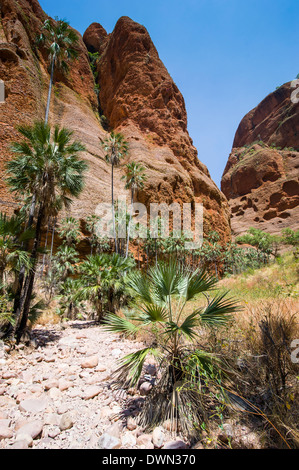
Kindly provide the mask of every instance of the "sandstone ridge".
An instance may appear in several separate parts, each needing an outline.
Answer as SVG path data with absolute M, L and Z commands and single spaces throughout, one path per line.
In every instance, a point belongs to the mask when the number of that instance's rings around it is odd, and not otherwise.
M 299 182 L 298 178 L 299 160 L 299 104 L 292 102 L 291 97 L 294 90 L 290 83 L 286 83 L 268 96 L 255 108 L 246 115 L 241 122 L 236 133 L 232 150 L 222 177 L 221 188 L 228 199 L 232 214 L 231 224 L 234 235 L 244 233 L 251 226 L 273 233 L 280 233 L 282 229 L 290 226 L 294 229 L 299 229 Z
M 151 202 L 203 202 L 205 210 L 205 231 L 218 229 L 224 242 L 230 238 L 229 208 L 225 197 L 211 179 L 208 170 L 200 161 L 187 130 L 187 117 L 184 99 L 161 61 L 146 28 L 123 16 L 118 21 L 113 32 L 109 35 L 99 23 L 93 23 L 81 37 L 79 33 L 78 58 L 71 66 L 68 74 L 64 75 L 57 70 L 55 74 L 50 113 L 50 122 L 73 130 L 75 138 L 80 139 L 87 148 L 82 157 L 90 164 L 86 187 L 80 198 L 72 205 L 71 214 L 82 219 L 95 212 L 98 203 L 110 201 L 110 169 L 106 162 L 100 143 L 112 129 L 122 132 L 129 143 L 130 154 L 115 173 L 115 194 L 128 196 L 121 178 L 124 173 L 124 164 L 132 160 L 142 162 L 146 169 L 148 179 L 144 190 L 137 199 L 147 205 Z M 16 125 L 32 123 L 35 119 L 43 119 L 44 115 L 49 81 L 49 65 L 46 51 L 36 47 L 35 40 L 43 22 L 47 17 L 36 0 L 3 0 L 1 6 L 0 41 L 0 76 L 6 83 L 6 102 L 0 105 L 0 148 L 1 154 L 0 173 L 4 176 L 4 164 L 11 156 L 9 144 L 18 138 Z M 3 210 L 10 211 L 17 207 L 2 178 L 0 185 L 0 199 Z M 93 75 L 88 52 L 98 53 L 97 74 Z M 103 114 L 107 122 L 103 128 Z

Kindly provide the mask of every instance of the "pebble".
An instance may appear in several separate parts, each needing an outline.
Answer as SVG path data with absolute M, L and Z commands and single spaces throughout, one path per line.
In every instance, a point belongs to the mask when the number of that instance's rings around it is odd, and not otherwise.
M 164 430 L 161 426 L 154 428 L 153 433 L 152 440 L 155 447 L 160 448 L 162 447 L 164 440 Z
M 60 430 L 63 431 L 67 430 L 73 427 L 74 423 L 73 419 L 70 413 L 66 413 L 62 415 L 59 425 Z
M 99 360 L 97 355 L 93 355 L 86 358 L 81 362 L 81 367 L 84 368 L 93 368 L 97 366 L 98 364 L 98 360 Z
M 43 429 L 43 422 L 39 420 L 35 420 L 33 421 L 28 423 L 19 428 L 17 432 L 17 436 L 20 435 L 29 435 L 33 438 L 31 439 L 36 439 L 42 433 Z
M 121 440 L 107 433 L 104 433 L 100 438 L 98 441 L 98 443 L 97 447 L 100 449 L 117 449 L 121 447 Z
M 115 392 L 110 388 L 111 374 L 116 367 L 118 358 L 145 346 L 126 339 L 119 340 L 119 336 L 107 332 L 100 326 L 88 327 L 82 332 L 75 332 L 71 324 L 62 329 L 57 325 L 36 325 L 39 348 L 35 350 L 27 348 L 15 350 L 5 356 L 5 365 L 0 372 L 0 428 L 2 432 L 0 439 L 0 448 L 25 449 L 30 447 L 47 449 L 88 448 L 100 448 L 113 449 L 134 447 L 139 448 L 153 449 L 152 435 L 145 432 L 137 426 L 138 407 L 131 405 L 126 409 L 127 391 Z M 147 367 L 141 391 L 135 388 L 130 391 L 129 401 L 139 398 L 143 391 L 152 387 L 148 377 L 153 377 L 154 367 Z M 171 437 L 166 431 L 162 442 L 171 443 Z M 50 331 L 56 339 L 47 341 Z M 126 416 L 127 422 L 123 423 L 120 412 Z M 156 435 L 155 445 L 160 444 Z M 85 322 L 77 322 L 81 326 Z

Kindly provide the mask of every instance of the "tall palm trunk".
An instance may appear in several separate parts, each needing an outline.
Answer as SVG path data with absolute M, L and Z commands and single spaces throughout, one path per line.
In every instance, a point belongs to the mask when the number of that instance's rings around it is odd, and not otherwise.
M 50 218 L 49 217 L 48 222 L 46 236 L 45 242 L 45 246 L 44 247 L 46 252 L 46 250 L 48 242 L 48 238 L 50 222 Z M 46 253 L 44 253 L 43 258 L 41 271 L 40 278 L 42 278 L 45 264 Z
M 116 232 L 115 222 L 115 218 L 114 201 L 114 191 L 113 186 L 114 180 L 113 175 L 114 169 L 114 165 L 112 162 L 111 181 L 111 186 L 112 204 L 112 209 L 113 227 L 113 232 L 115 243 L 115 252 L 118 253 L 118 248 Z
M 24 300 L 24 294 L 23 289 L 25 277 L 25 272 L 26 270 L 24 264 L 20 270 L 17 283 L 16 284 L 16 289 L 14 299 L 13 312 L 15 320 L 15 324 L 14 328 L 11 328 L 8 334 L 15 333 L 16 329 L 16 325 L 18 325 L 18 321 L 21 315 L 22 303 L 23 298 Z M 35 193 L 32 197 L 29 215 L 27 229 L 31 228 L 32 224 L 33 224 L 36 204 L 36 196 Z M 28 246 L 28 240 L 23 247 L 27 252 Z
M 45 123 L 49 122 L 48 121 L 49 112 L 50 106 L 51 96 L 53 80 L 54 72 L 54 68 L 56 57 L 56 53 L 53 54 L 51 65 L 51 73 L 49 86 L 47 102 L 45 117 Z
M 25 271 L 25 266 L 22 266 L 20 270 L 19 276 L 18 285 L 14 301 L 14 306 L 13 310 L 14 312 L 14 316 L 16 320 L 16 325 L 17 325 L 19 320 L 21 316 L 22 305 L 21 304 L 25 294 L 24 292 L 22 293 L 24 285 Z M 53 81 L 55 60 L 56 58 L 56 54 L 55 52 L 52 59 L 51 68 L 51 72 L 49 88 L 48 93 L 47 103 L 45 117 L 45 123 L 49 122 L 48 121 L 49 111 L 50 106 L 51 94 Z M 33 223 L 36 204 L 36 197 L 35 193 L 32 197 L 29 216 L 27 228 L 31 227 Z M 16 326 L 12 329 L 16 332 Z
M 128 228 L 127 238 L 126 255 L 125 257 L 127 260 L 129 248 L 130 232 L 131 223 L 133 212 L 133 208 L 134 194 L 134 190 L 132 186 L 131 195 L 131 201 L 130 214 Z
M 27 323 L 34 283 L 36 268 L 38 254 L 38 250 L 40 243 L 42 223 L 43 219 L 44 213 L 43 205 L 40 205 L 36 226 L 35 234 L 35 238 L 31 254 L 32 266 L 30 271 L 26 279 L 24 289 L 24 295 L 22 296 L 21 303 L 20 315 L 17 319 L 15 327 L 15 331 L 17 342 L 19 342 L 26 327 Z
M 55 233 L 55 229 L 57 221 L 57 217 L 56 219 L 55 217 L 52 229 L 52 234 L 51 245 L 50 258 L 50 262 L 49 264 L 51 265 L 53 253 L 54 237 Z

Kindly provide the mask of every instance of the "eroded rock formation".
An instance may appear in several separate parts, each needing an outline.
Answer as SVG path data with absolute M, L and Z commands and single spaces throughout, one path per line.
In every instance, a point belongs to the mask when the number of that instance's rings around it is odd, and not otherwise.
M 113 32 L 109 34 L 97 23 L 93 23 L 84 34 L 84 42 L 79 33 L 78 58 L 70 67 L 69 73 L 64 75 L 56 69 L 50 112 L 50 123 L 73 129 L 74 137 L 85 143 L 86 151 L 81 156 L 90 164 L 86 187 L 79 200 L 74 201 L 70 214 L 83 219 L 93 213 L 100 202 L 110 202 L 110 169 L 106 162 L 100 142 L 107 137 L 107 126 L 103 127 L 100 115 L 105 115 L 110 130 L 122 132 L 129 143 L 129 154 L 122 164 L 132 160 L 143 162 L 148 178 L 144 191 L 138 195 L 138 200 L 147 204 L 151 202 L 203 202 L 205 209 L 205 230 L 218 229 L 224 241 L 230 237 L 229 211 L 226 199 L 211 179 L 208 170 L 197 158 L 197 152 L 187 131 L 187 117 L 183 98 L 161 61 L 146 29 L 124 16 L 117 23 Z M 37 49 L 35 41 L 43 22 L 47 17 L 36 0 L 1 0 L 0 46 L 0 76 L 6 83 L 6 99 L 4 104 L 0 104 L 0 128 L 1 176 L 3 176 L 5 163 L 11 156 L 9 144 L 19 137 L 15 127 L 20 124 L 27 124 L 44 117 L 49 80 L 48 59 L 46 51 Z M 1 209 L 8 210 L 13 207 L 8 205 L 14 202 L 2 177 L 0 191 Z M 124 173 L 124 165 L 115 170 L 115 195 L 128 195 L 121 178 Z M 92 53 L 98 52 L 97 73 L 94 78 L 90 65 L 88 51 Z M 98 83 L 100 91 L 98 100 L 95 79 Z
M 294 229 L 299 229 L 299 104 L 292 102 L 291 97 L 294 90 L 291 83 L 287 83 L 269 95 L 255 108 L 246 115 L 241 122 L 236 133 L 232 150 L 222 177 L 221 188 L 228 199 L 232 213 L 231 225 L 234 234 L 242 233 L 252 226 L 273 233 L 280 233 L 283 228 L 290 227 Z
M 225 240 L 229 238 L 228 207 L 225 198 L 211 179 L 207 168 L 199 161 L 196 150 L 187 130 L 187 116 L 183 97 L 160 59 L 157 51 L 145 27 L 123 16 L 118 21 L 113 32 L 108 35 L 101 25 L 93 23 L 84 34 L 84 39 L 87 49 L 91 52 L 99 52 L 100 57 L 97 69 L 97 79 L 100 90 L 99 96 L 101 109 L 108 121 L 111 128 L 116 129 L 124 134 L 130 145 L 130 159 L 141 162 L 147 167 L 148 181 L 144 191 L 138 195 L 139 201 L 148 204 L 152 202 L 203 202 L 205 209 L 205 230 L 218 229 Z

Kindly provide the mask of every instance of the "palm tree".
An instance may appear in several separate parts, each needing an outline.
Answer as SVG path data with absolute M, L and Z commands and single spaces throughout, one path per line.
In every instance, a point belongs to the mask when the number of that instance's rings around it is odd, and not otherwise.
M 80 240 L 80 221 L 77 219 L 73 217 L 68 217 L 62 220 L 61 219 L 60 226 L 58 232 L 59 236 L 64 239 L 64 243 L 68 246 L 75 246 Z
M 42 122 L 37 122 L 32 126 L 22 126 L 17 129 L 26 140 L 12 144 L 12 150 L 16 156 L 7 165 L 9 176 L 7 180 L 11 190 L 25 198 L 29 195 L 34 196 L 37 205 L 34 241 L 31 253 L 32 268 L 22 289 L 22 295 L 17 296 L 14 311 L 16 318 L 16 332 L 19 339 L 26 326 L 33 288 L 38 252 L 42 227 L 45 219 L 50 216 L 55 216 L 64 207 L 68 208 L 72 201 L 71 197 L 78 197 L 83 188 L 83 175 L 87 168 L 86 163 L 78 158 L 78 153 L 86 148 L 78 141 L 72 141 L 72 132 L 64 128 L 60 129 L 57 125 L 52 133 L 50 126 Z
M 151 330 L 153 337 L 152 345 L 124 357 L 120 362 L 120 366 L 114 373 L 116 387 L 130 388 L 138 384 L 146 358 L 150 355 L 156 358 L 159 364 L 160 377 L 145 401 L 141 417 L 141 425 L 151 429 L 167 419 L 179 422 L 182 430 L 189 433 L 195 422 L 199 422 L 205 412 L 202 398 L 210 380 L 220 388 L 223 375 L 219 359 L 214 355 L 198 348 L 193 342 L 199 338 L 199 328 L 205 326 L 214 327 L 226 325 L 232 319 L 231 314 L 239 308 L 234 300 L 225 298 L 226 294 L 219 295 L 205 305 L 198 306 L 190 313 L 185 312 L 186 306 L 200 294 L 205 294 L 216 286 L 217 280 L 203 271 L 188 272 L 181 267 L 177 261 L 170 260 L 169 264 L 160 263 L 150 269 L 148 275 L 137 272 L 128 275 L 127 283 L 134 293 L 136 301 L 136 313 L 127 317 L 120 317 L 116 315 L 108 315 L 106 322 L 106 330 L 134 336 L 141 329 Z
M 48 95 L 45 117 L 45 123 L 48 122 L 50 104 L 55 65 L 66 71 L 68 70 L 68 66 L 67 61 L 75 59 L 78 55 L 78 53 L 74 48 L 78 42 L 78 37 L 74 30 L 69 27 L 69 23 L 64 20 L 56 19 L 55 23 L 49 19 L 45 20 L 43 25 L 41 35 L 37 38 L 37 42 L 46 46 L 49 55 L 51 71 Z
M 86 260 L 80 266 L 79 271 L 81 276 L 79 281 L 80 285 L 78 292 L 78 299 L 91 301 L 95 306 L 97 313 L 98 321 L 101 321 L 106 311 L 111 313 L 115 313 L 116 309 L 123 302 L 127 295 L 127 290 L 124 278 L 125 274 L 133 267 L 134 263 L 131 259 L 125 259 L 114 252 L 113 254 L 103 254 L 89 255 Z
M 98 234 L 97 230 L 97 226 L 100 220 L 100 217 L 95 215 L 91 215 L 86 218 L 86 227 L 90 234 L 88 238 L 91 248 L 91 256 L 93 253 L 93 249 L 95 249 L 95 253 L 97 254 L 101 252 L 109 251 L 110 250 L 110 246 L 109 239 L 106 237 L 99 237 Z
M 54 270 L 56 274 L 55 276 L 57 281 L 61 282 L 65 282 L 68 276 L 75 273 L 75 266 L 79 261 L 78 257 L 79 253 L 76 251 L 74 247 L 66 245 L 61 245 L 57 251 L 54 261 Z
M 126 253 L 126 259 L 128 256 L 129 245 L 130 233 L 130 229 L 133 212 L 133 207 L 135 191 L 139 189 L 143 189 L 145 180 L 147 179 L 144 172 L 145 168 L 140 164 L 135 162 L 131 162 L 126 165 L 126 175 L 123 176 L 122 179 L 126 179 L 125 189 L 131 189 L 131 201 L 130 216 L 129 220 L 127 240 Z
M 20 270 L 23 264 L 28 272 L 30 265 L 30 258 L 27 251 L 23 250 L 22 243 L 32 238 L 34 234 L 32 230 L 24 230 L 24 224 L 22 219 L 15 215 L 10 217 L 5 214 L 0 213 L 0 294 L 3 289 L 7 281 L 6 276 L 7 273 L 13 271 L 16 275 Z
M 115 242 L 115 250 L 118 254 L 117 239 L 115 224 L 115 220 L 114 197 L 114 180 L 113 173 L 114 167 L 118 165 L 123 157 L 127 154 L 128 150 L 128 145 L 124 138 L 123 134 L 118 133 L 114 134 L 113 130 L 110 134 L 109 138 L 105 139 L 102 143 L 104 150 L 107 152 L 105 156 L 106 161 L 111 164 L 111 197 L 112 211 L 113 227 L 113 231 Z

